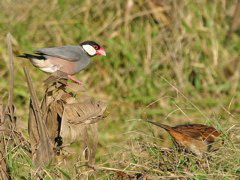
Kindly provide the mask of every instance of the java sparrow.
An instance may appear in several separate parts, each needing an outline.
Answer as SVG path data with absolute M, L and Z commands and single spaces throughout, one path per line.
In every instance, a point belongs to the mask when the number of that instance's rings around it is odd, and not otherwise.
M 90 58 L 96 55 L 102 56 L 106 56 L 106 53 L 104 49 L 100 45 L 93 41 L 84 41 L 79 45 L 71 46 L 67 46 L 48 48 L 41 48 L 34 51 L 34 54 L 26 54 L 18 55 L 18 57 L 26 58 L 30 60 L 33 65 L 43 71 L 49 73 L 53 73 L 59 70 L 67 74 L 69 79 L 70 79 L 80 84 L 81 84 L 81 81 L 75 79 L 72 75 L 76 74 L 77 73 L 89 65 L 90 61 Z

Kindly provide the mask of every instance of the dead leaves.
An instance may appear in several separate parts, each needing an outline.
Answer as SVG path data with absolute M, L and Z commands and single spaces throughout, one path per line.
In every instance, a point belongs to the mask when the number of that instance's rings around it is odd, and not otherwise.
M 30 113 L 29 120 L 29 131 L 33 154 L 35 154 L 40 147 L 41 139 L 45 139 L 44 142 L 50 145 L 41 151 L 44 154 L 49 154 L 49 150 L 45 151 L 48 149 L 55 150 L 55 154 L 60 154 L 59 150 L 77 141 L 81 142 L 84 160 L 93 164 L 98 140 L 97 122 L 104 118 L 104 113 L 106 109 L 106 104 L 91 97 L 89 97 L 83 87 L 70 82 L 67 83 L 65 77 L 54 77 L 52 76 L 45 81 L 48 86 L 46 90 L 45 95 L 42 101 L 40 110 L 41 118 L 45 125 L 45 127 L 38 124 L 36 116 L 34 113 Z M 43 159 L 47 157 L 43 164 L 50 162 L 53 158 L 49 156 L 42 156 Z M 47 136 L 41 134 L 39 130 L 43 128 L 43 132 L 46 132 Z M 36 113 L 36 109 L 32 109 L 32 111 Z M 76 96 L 79 96 L 77 100 Z
M 7 180 L 7 179 L 11 179 L 11 172 L 9 171 L 9 167 L 6 161 L 7 157 L 8 159 L 9 152 L 13 153 L 14 149 L 16 149 L 16 147 L 21 147 L 26 150 L 27 154 L 29 151 L 29 146 L 28 142 L 24 139 L 20 131 L 16 128 L 16 124 L 17 118 L 15 115 L 15 107 L 13 103 L 13 98 L 14 78 L 13 57 L 11 40 L 12 42 L 12 37 L 10 33 L 8 33 L 7 36 L 7 42 L 9 57 L 9 75 L 10 73 L 9 82 L 8 101 L 6 104 L 2 104 L 2 102 L 0 102 L 0 179 Z
M 67 142 L 71 143 L 77 140 L 81 134 L 82 132 L 79 131 L 79 128 L 84 127 L 86 125 L 95 123 L 100 120 L 104 118 L 103 114 L 106 109 L 106 104 L 100 101 L 97 101 L 93 99 L 88 99 L 83 102 L 79 103 L 65 104 L 64 109 L 62 117 L 61 132 L 61 136 L 65 142 Z
M 106 108 L 106 104 L 100 101 L 95 101 L 94 99 L 90 99 L 81 103 L 77 103 L 67 104 L 64 106 L 63 117 L 63 121 L 66 121 L 71 124 L 80 124 L 84 123 L 87 124 L 91 124 L 96 122 L 101 119 Z
M 49 138 L 46 125 L 43 120 L 43 115 L 39 106 L 39 104 L 34 87 L 33 86 L 31 78 L 26 68 L 24 68 L 24 70 L 28 85 L 31 97 L 30 104 L 29 120 L 29 124 L 31 128 L 29 131 L 30 138 L 34 164 L 38 167 L 46 165 L 48 165 L 52 160 L 54 156 L 54 152 L 53 150 L 54 146 L 50 139 Z

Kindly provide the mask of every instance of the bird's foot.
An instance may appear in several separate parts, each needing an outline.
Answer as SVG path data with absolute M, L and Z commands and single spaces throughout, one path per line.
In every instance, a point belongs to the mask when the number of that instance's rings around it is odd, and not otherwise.
M 79 80 L 78 80 L 72 76 L 70 75 L 68 75 L 68 79 L 73 80 L 71 81 L 75 82 L 80 85 L 83 85 L 83 82 Z

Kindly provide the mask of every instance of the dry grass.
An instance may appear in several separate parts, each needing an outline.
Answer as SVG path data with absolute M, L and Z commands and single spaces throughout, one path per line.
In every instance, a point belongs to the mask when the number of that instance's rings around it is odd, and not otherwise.
M 150 2 L 161 2 L 161 6 L 142 0 L 120 0 L 116 2 L 108 0 L 68 0 L 41 1 L 37 0 L 17 1 L 0 1 L 1 12 L 0 17 L 0 41 L 4 42 L 4 37 L 7 32 L 11 32 L 14 38 L 13 44 L 15 53 L 28 52 L 36 48 L 62 45 L 67 44 L 75 44 L 86 39 L 92 39 L 101 43 L 107 51 L 107 58 L 95 58 L 93 64 L 88 69 L 78 74 L 79 78 L 85 82 L 91 94 L 107 101 L 110 114 L 104 122 L 100 124 L 100 143 L 98 150 L 96 167 L 88 168 L 82 166 L 82 162 L 75 159 L 73 167 L 51 167 L 45 171 L 57 175 L 75 179 L 81 176 L 88 176 L 96 179 L 109 178 L 133 178 L 141 175 L 153 178 L 189 178 L 196 179 L 213 178 L 238 179 L 240 173 L 239 166 L 239 117 L 240 97 L 239 54 L 240 50 L 239 31 L 234 32 L 231 38 L 225 39 L 228 29 L 236 0 L 194 1 L 190 0 L 174 1 L 162 1 L 154 0 Z M 187 156 L 165 148 L 173 147 L 170 140 L 169 136 L 160 130 L 147 125 L 142 120 L 149 118 L 154 119 L 170 125 L 182 124 L 187 122 L 209 124 L 222 131 L 226 144 L 218 151 L 202 166 L 195 157 Z M 28 102 L 29 95 L 22 68 L 25 64 L 29 67 L 35 86 L 39 87 L 36 92 L 40 98 L 44 91 L 42 82 L 47 76 L 32 67 L 29 62 L 15 58 L 15 79 L 14 102 L 17 108 L 18 124 L 22 129 L 26 129 Z M 20 150 L 9 157 L 12 173 L 17 178 L 24 176 L 28 178 L 28 171 L 18 171 L 19 165 L 28 170 L 31 165 L 26 155 Z M 8 88 L 7 51 L 4 43 L 0 44 L 1 57 L 0 68 L 0 90 L 3 96 L 3 101 Z

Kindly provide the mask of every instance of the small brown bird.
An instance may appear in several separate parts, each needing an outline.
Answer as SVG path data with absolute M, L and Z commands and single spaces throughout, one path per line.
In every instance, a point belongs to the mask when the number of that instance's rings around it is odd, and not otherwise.
M 172 136 L 176 144 L 177 145 L 184 148 L 189 151 L 200 157 L 202 157 L 204 153 L 205 152 L 209 151 L 211 147 L 211 145 L 215 140 L 216 137 L 220 136 L 220 132 L 219 132 L 214 128 L 213 127 L 200 124 L 192 124 L 180 125 L 173 127 L 171 127 L 167 125 L 156 122 L 154 122 L 147 120 L 147 122 L 151 123 L 164 129 Z

